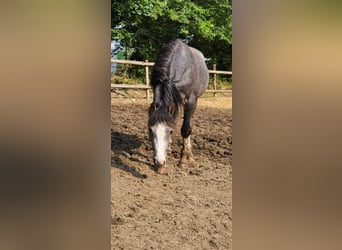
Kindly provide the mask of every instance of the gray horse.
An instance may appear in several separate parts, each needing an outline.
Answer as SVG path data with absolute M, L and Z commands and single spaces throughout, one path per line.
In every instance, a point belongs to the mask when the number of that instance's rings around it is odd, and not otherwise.
M 153 146 L 153 159 L 158 173 L 162 174 L 166 173 L 166 163 L 168 146 L 171 141 L 171 135 L 174 128 L 177 116 L 179 112 L 179 109 L 182 105 L 184 109 L 184 120 L 181 128 L 181 132 L 183 139 L 183 146 L 181 154 L 181 159 L 179 163 L 181 167 L 185 166 L 186 160 L 193 161 L 193 155 L 191 149 L 190 137 L 191 131 L 191 119 L 195 111 L 198 99 L 208 87 L 209 75 L 203 54 L 199 51 L 183 43 L 179 38 L 172 41 L 163 48 L 158 55 L 153 69 L 151 83 L 154 94 L 153 102 L 150 106 L 149 111 L 149 118 L 148 122 L 149 136 Z

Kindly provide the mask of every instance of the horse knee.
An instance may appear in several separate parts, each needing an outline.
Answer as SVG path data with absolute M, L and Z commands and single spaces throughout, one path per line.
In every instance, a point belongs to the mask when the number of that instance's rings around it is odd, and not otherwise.
M 185 138 L 189 137 L 192 131 L 191 127 L 189 126 L 185 126 L 183 125 L 181 129 L 181 134 L 183 138 Z

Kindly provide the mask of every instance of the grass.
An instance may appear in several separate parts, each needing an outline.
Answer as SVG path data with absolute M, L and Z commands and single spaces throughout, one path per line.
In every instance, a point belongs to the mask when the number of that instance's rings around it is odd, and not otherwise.
M 144 78 L 140 78 L 132 77 L 130 78 L 123 75 L 118 75 L 112 74 L 112 75 L 111 79 L 112 83 L 117 84 L 129 84 L 134 85 L 141 84 L 145 84 L 145 80 Z
M 128 75 L 127 71 L 123 71 L 119 74 L 112 74 L 111 81 L 112 79 L 112 83 L 119 84 L 130 84 L 134 85 L 141 84 L 145 84 L 145 77 L 144 75 L 140 76 L 130 76 Z M 217 76 L 216 82 L 217 84 L 217 89 L 220 90 L 232 90 L 233 86 L 231 77 L 225 77 L 227 76 L 222 77 L 218 75 Z M 211 73 L 210 75 L 209 84 L 208 89 L 214 89 L 213 75 Z
M 232 82 L 232 78 L 230 77 L 222 77 L 219 75 L 217 75 L 216 83 L 217 87 L 218 90 L 222 89 L 223 90 L 232 90 L 233 86 Z M 210 74 L 209 84 L 208 89 L 214 89 L 214 82 L 213 78 L 214 78 L 212 74 Z

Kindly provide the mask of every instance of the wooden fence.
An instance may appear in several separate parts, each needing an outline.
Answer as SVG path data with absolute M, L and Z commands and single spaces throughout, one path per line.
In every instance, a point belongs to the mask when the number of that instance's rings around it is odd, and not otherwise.
M 141 89 L 146 91 L 146 97 L 148 101 L 150 98 L 150 91 L 151 89 L 149 75 L 149 67 L 153 67 L 154 66 L 154 62 L 150 62 L 146 60 L 145 62 L 141 61 L 126 60 L 116 59 L 111 59 L 111 63 L 116 63 L 120 64 L 133 65 L 141 66 L 145 67 L 145 84 L 134 85 L 130 84 L 117 84 L 111 83 L 111 89 Z M 230 93 L 233 91 L 231 90 L 218 90 L 217 87 L 217 74 L 228 75 L 232 75 L 232 71 L 220 71 L 216 70 L 216 64 L 213 65 L 213 70 L 208 70 L 210 74 L 214 74 L 214 78 L 213 80 L 214 85 L 214 89 L 209 90 L 208 88 L 205 93 L 213 93 L 215 97 L 217 93 Z

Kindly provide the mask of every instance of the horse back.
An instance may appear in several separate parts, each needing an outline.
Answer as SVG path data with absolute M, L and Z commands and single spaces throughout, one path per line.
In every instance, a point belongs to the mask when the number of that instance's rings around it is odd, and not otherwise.
M 175 84 L 177 88 L 182 95 L 186 97 L 194 96 L 196 99 L 205 92 L 208 86 L 209 78 L 209 73 L 205 61 L 203 54 L 198 50 L 183 43 L 181 45 L 175 54 L 173 60 L 172 67 L 170 67 L 170 77 Z

